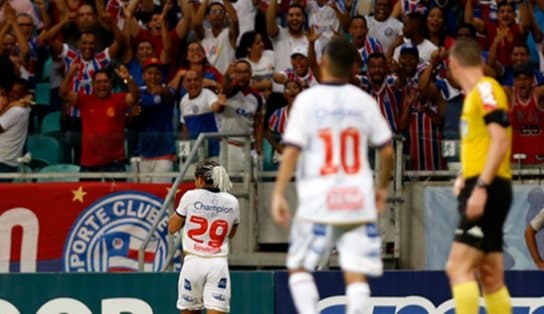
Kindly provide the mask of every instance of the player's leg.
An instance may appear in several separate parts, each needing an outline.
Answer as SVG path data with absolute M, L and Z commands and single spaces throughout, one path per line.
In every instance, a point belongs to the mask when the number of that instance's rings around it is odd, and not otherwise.
M 348 302 L 346 314 L 364 313 L 368 313 L 370 309 L 370 288 L 367 281 L 367 276 L 380 276 L 383 272 L 383 265 L 380 252 L 381 248 L 381 240 L 378 233 L 376 224 L 366 224 L 353 227 L 335 227 L 342 234 L 339 239 L 337 244 L 337 248 L 339 252 L 340 264 L 343 271 L 346 285 L 346 294 Z
M 290 237 L 290 243 L 287 260 L 287 267 L 289 271 L 289 286 L 294 303 L 298 313 L 305 314 L 317 314 L 319 297 L 318 291 L 313 277 L 310 272 L 322 263 L 323 259 L 327 258 L 333 245 L 333 231 L 330 225 L 320 224 L 295 219 L 292 226 Z
M 486 211 L 483 218 L 485 222 L 484 227 L 484 232 L 486 236 L 484 243 L 484 249 L 486 253 L 479 268 L 480 280 L 487 308 L 488 314 L 501 314 L 512 313 L 512 309 L 509 292 L 504 282 L 503 247 L 503 226 L 510 208 L 512 197 L 512 190 L 510 181 L 498 178 L 496 178 L 488 189 L 488 203 L 486 206 Z
M 452 246 L 446 267 L 446 271 L 449 278 L 457 314 L 474 314 L 478 313 L 479 303 L 479 298 L 480 294 L 478 284 L 476 280 L 475 273 L 483 257 L 483 252 L 475 248 L 464 243 L 454 242 Z
M 479 269 L 480 280 L 487 308 L 487 313 L 492 314 L 508 314 L 512 313 L 512 309 L 509 292 L 504 283 L 504 278 L 503 255 L 501 252 L 494 252 L 492 253 L 486 254 Z
M 206 258 L 207 268 L 205 283 L 203 290 L 203 302 L 208 314 L 213 314 L 228 313 L 230 310 L 231 288 L 230 278 L 227 259 L 226 257 L 219 257 L 215 258 Z
M 203 276 L 202 267 L 202 263 L 198 257 L 190 255 L 186 255 L 179 278 L 178 283 L 178 294 L 177 307 L 181 312 L 183 314 L 199 314 L 203 308 L 202 297 L 202 289 L 205 277 Z

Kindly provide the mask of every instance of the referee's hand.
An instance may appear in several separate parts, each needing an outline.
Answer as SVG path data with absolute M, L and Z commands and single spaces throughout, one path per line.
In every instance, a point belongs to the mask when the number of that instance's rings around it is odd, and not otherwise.
M 288 229 L 290 223 L 291 217 L 290 210 L 287 201 L 283 195 L 274 193 L 273 196 L 271 213 L 272 217 L 277 224 L 286 229 Z
M 485 188 L 475 187 L 472 192 L 471 196 L 468 200 L 466 210 L 466 215 L 467 219 L 472 221 L 476 220 L 482 216 L 484 212 L 484 207 L 487 200 L 487 191 Z

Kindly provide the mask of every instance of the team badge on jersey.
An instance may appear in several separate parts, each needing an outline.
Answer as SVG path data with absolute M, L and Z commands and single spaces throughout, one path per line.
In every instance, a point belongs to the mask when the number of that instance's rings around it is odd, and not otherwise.
M 161 271 L 168 253 L 167 234 L 167 215 L 160 217 L 159 212 L 162 203 L 161 199 L 152 194 L 134 191 L 125 191 L 108 195 L 94 202 L 80 214 L 72 226 L 65 243 L 63 255 L 63 270 L 69 272 L 127 272 L 138 271 L 138 250 L 144 241 L 154 222 L 160 220 L 158 226 L 144 252 L 144 271 Z M 180 270 L 180 256 L 178 255 L 175 261 L 175 269 Z

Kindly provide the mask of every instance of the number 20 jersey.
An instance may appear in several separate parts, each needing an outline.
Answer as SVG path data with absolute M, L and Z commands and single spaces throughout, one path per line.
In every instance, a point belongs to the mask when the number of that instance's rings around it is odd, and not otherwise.
M 182 197 L 176 210 L 177 214 L 185 217 L 185 222 L 182 233 L 182 243 L 184 251 L 195 255 L 207 257 L 214 257 L 227 256 L 229 252 L 228 236 L 232 230 L 234 225 L 238 225 L 240 220 L 239 209 L 239 201 L 232 195 L 225 192 L 215 192 L 205 189 L 195 189 L 186 192 Z
M 288 145 L 299 147 L 301 151 L 298 162 L 296 183 L 299 203 L 296 215 L 301 219 L 332 224 L 348 224 L 369 222 L 377 219 L 373 179 L 367 156 L 368 145 L 381 146 L 390 143 L 392 136 L 391 130 L 381 113 L 378 105 L 372 97 L 353 85 L 329 85 L 323 84 L 311 88 L 298 95 L 292 108 L 283 141 Z

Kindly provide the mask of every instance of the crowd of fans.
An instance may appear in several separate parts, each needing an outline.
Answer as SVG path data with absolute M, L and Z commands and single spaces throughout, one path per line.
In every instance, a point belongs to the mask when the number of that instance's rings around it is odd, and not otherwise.
M 463 94 L 448 72 L 447 50 L 458 37 L 474 37 L 481 43 L 487 75 L 495 77 L 505 87 L 510 99 L 510 112 L 514 135 L 513 156 L 526 164 L 539 164 L 544 158 L 544 95 L 543 54 L 544 0 L 511 1 L 385 0 L 183 0 L 50 0 L 5 0 L 0 11 L 0 152 L 0 172 L 17 171 L 17 157 L 23 156 L 28 129 L 34 132 L 30 119 L 43 117 L 43 111 L 28 108 L 34 102 L 25 95 L 35 92 L 43 77 L 47 77 L 51 95 L 46 111 L 60 111 L 61 135 L 57 137 L 66 149 L 65 162 L 81 165 L 81 171 L 123 171 L 129 156 L 141 157 L 140 169 L 145 172 L 173 171 L 175 157 L 175 139 L 195 139 L 202 132 L 250 132 L 252 138 L 230 138 L 222 148 L 218 140 L 210 139 L 206 148 L 207 158 L 217 158 L 222 152 L 228 154 L 229 168 L 243 170 L 251 156 L 245 156 L 243 147 L 250 141 L 253 155 L 271 154 L 264 158 L 279 162 L 282 150 L 281 135 L 289 118 L 289 111 L 298 93 L 320 82 L 319 62 L 322 49 L 333 36 L 347 36 L 360 53 L 360 62 L 354 70 L 352 83 L 375 97 L 392 130 L 403 137 L 408 170 L 445 170 L 448 159 L 456 158 L 455 141 L 459 139 L 459 123 Z M 263 140 L 272 150 L 263 151 Z M 43 70 L 47 61 L 54 64 Z

